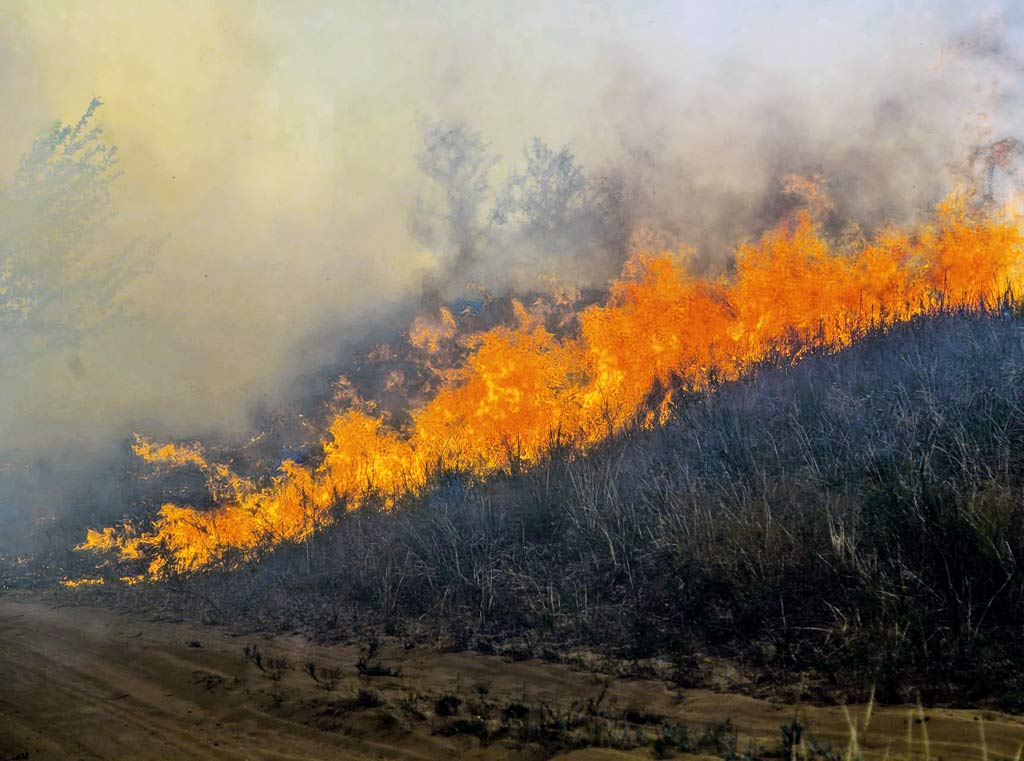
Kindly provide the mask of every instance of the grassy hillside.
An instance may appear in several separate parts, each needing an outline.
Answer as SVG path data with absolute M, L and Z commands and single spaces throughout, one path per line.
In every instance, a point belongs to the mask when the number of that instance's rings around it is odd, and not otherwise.
M 926 699 L 974 699 L 997 693 L 1004 704 L 1024 706 L 1024 323 L 1006 313 L 936 315 L 869 336 L 843 352 L 757 368 L 747 378 L 682 400 L 666 428 L 622 434 L 585 459 L 560 451 L 535 468 L 475 484 L 461 473 L 441 473 L 429 490 L 386 512 L 370 506 L 338 514 L 336 523 L 303 545 L 282 547 L 238 572 L 215 572 L 117 592 L 149 607 L 169 605 L 251 627 L 294 630 L 297 621 L 318 636 L 339 639 L 368 624 L 394 633 L 442 635 L 458 645 L 485 649 L 515 641 L 535 653 L 583 646 L 628 658 L 662 657 L 676 661 L 683 681 L 703 654 L 734 657 L 768 680 L 804 673 L 810 684 L 866 691 L 874 683 L 882 699 L 903 699 L 911 688 L 927 686 Z

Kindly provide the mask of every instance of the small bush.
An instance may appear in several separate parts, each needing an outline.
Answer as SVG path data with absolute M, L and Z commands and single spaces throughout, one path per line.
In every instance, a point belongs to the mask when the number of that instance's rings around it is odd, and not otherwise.
M 258 647 L 254 645 L 247 644 L 244 648 L 244 655 L 245 661 L 253 663 L 256 667 L 262 671 L 264 671 L 263 660 L 262 654 Z
M 358 692 L 353 703 L 359 708 L 368 709 L 380 707 L 385 704 L 383 699 L 374 691 L 361 689 Z
M 356 664 L 356 669 L 361 675 L 373 677 L 389 676 L 396 677 L 401 675 L 401 671 L 377 662 L 372 662 L 364 658 L 360 657 Z
M 264 660 L 266 667 L 263 671 L 274 681 L 279 682 L 288 671 L 292 670 L 291 662 L 285 657 L 276 658 L 266 657 Z
M 438 716 L 447 717 L 456 715 L 463 701 L 456 696 L 451 694 L 445 694 L 438 699 L 435 703 L 435 712 Z

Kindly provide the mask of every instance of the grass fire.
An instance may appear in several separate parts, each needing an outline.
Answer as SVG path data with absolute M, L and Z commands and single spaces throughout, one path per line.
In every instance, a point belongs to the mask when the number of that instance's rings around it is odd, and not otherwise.
M 388 426 L 369 400 L 332 418 L 316 464 L 302 465 L 287 459 L 266 487 L 235 474 L 226 465 L 207 462 L 198 446 L 154 445 L 140 438 L 131 451 L 148 462 L 201 469 L 218 504 L 211 510 L 165 503 L 148 530 L 130 525 L 91 531 L 78 549 L 112 553 L 125 562 L 144 558 L 149 576 L 192 571 L 226 559 L 241 563 L 274 543 L 303 541 L 326 523 L 340 506 L 355 510 L 372 495 L 387 508 L 403 493 L 421 493 L 436 473 L 453 471 L 473 480 L 532 465 L 555 449 L 582 454 L 631 424 L 660 425 L 670 418 L 674 395 L 703 390 L 781 354 L 796 362 L 805 351 L 838 350 L 870 332 L 918 317 L 948 311 L 972 312 L 1012 308 L 1024 276 L 1024 238 L 1013 208 L 986 209 L 965 192 L 952 195 L 937 207 L 933 221 L 911 231 L 884 229 L 871 238 L 846 241 L 844 250 L 832 250 L 822 234 L 819 206 L 829 203 L 823 189 L 793 177 L 809 203 L 757 241 L 738 249 L 735 276 L 714 281 L 687 274 L 684 252 L 635 252 L 609 290 L 607 300 L 572 314 L 578 330 L 561 338 L 549 330 L 545 317 L 559 306 L 537 301 L 531 309 L 513 300 L 515 323 L 461 336 L 455 318 L 443 307 L 432 334 L 422 321 L 409 340 L 425 346 L 427 358 L 437 353 L 439 341 L 457 341 L 469 351 L 464 363 L 445 369 L 435 397 L 411 411 L 407 431 Z
M 362 4 L 91 2 L 72 7 L 14 0 L 0 10 L 0 89 L 13 109 L 0 154 L 0 588 L 0 759 L 583 759 L 680 758 L 922 761 L 1024 758 L 1024 130 L 1020 105 L 1024 17 L 1014 5 L 742 4 Z

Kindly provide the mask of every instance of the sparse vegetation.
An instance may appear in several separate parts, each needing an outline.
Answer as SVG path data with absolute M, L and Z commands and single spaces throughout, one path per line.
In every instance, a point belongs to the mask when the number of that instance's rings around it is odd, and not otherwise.
M 468 695 L 452 692 L 430 695 L 401 686 L 393 686 L 402 693 L 397 703 L 407 721 L 429 723 L 432 735 L 473 738 L 483 747 L 504 740 L 513 746 L 537 748 L 545 758 L 567 751 L 597 746 L 627 750 L 647 748 L 654 759 L 674 758 L 677 753 L 699 753 L 733 761 L 756 761 L 771 759 L 801 759 L 805 761 L 835 761 L 861 758 L 860 744 L 871 720 L 874 703 L 870 700 L 862 721 L 856 721 L 844 710 L 850 733 L 845 754 L 814 738 L 797 715 L 780 727 L 780 738 L 776 746 L 766 746 L 742 735 L 729 718 L 697 728 L 635 706 L 618 709 L 606 705 L 611 681 L 605 679 L 591 696 L 558 703 L 524 696 L 521 700 L 493 701 L 489 686 L 478 682 Z M 336 731 L 338 720 L 355 713 L 386 707 L 389 702 L 375 690 L 359 689 L 349 697 L 324 703 L 315 701 L 318 726 L 327 731 Z M 277 683 L 291 666 L 286 657 L 264 655 L 255 645 L 246 645 L 246 658 Z M 342 670 L 321 668 L 313 661 L 306 661 L 302 667 L 319 688 L 334 691 L 342 678 Z M 929 719 L 919 702 L 908 719 L 918 726 Z M 397 725 L 401 720 L 394 714 L 382 713 L 377 717 L 382 726 Z M 282 705 L 286 697 L 277 686 L 269 698 L 274 705 Z M 210 690 L 223 681 L 205 673 L 203 681 Z M 379 641 L 371 640 L 367 653 L 374 656 L 379 652 Z M 421 708 L 432 705 L 433 718 Z M 928 732 L 920 730 L 925 743 Z
M 308 661 L 303 665 L 306 672 L 320 688 L 328 691 L 332 691 L 336 690 L 342 678 L 342 673 L 341 669 L 335 668 L 317 667 L 316 663 L 312 661 Z
M 434 749 L 480 750 L 481 757 L 496 758 L 511 754 L 536 759 L 554 758 L 575 750 L 598 747 L 626 751 L 630 757 L 663 759 L 694 756 L 732 761 L 854 761 L 888 758 L 894 761 L 934 761 L 951 751 L 950 758 L 986 758 L 996 761 L 1019 761 L 1020 753 L 1008 728 L 1019 729 L 1018 720 L 989 711 L 929 713 L 919 701 L 902 708 L 881 708 L 876 721 L 874 700 L 861 707 L 808 708 L 796 707 L 774 736 L 756 715 L 767 708 L 783 711 L 783 706 L 731 696 L 700 705 L 652 690 L 650 703 L 636 701 L 635 685 L 556 666 L 555 680 L 535 691 L 524 682 L 522 692 L 506 680 L 513 673 L 549 668 L 536 663 L 520 665 L 495 659 L 453 658 L 426 651 L 395 656 L 411 671 L 409 676 L 375 683 L 375 691 L 360 686 L 359 676 L 337 669 L 334 678 L 349 684 L 336 695 L 322 694 L 324 675 L 331 672 L 313 660 L 302 661 L 302 669 L 314 680 L 282 679 L 294 657 L 308 646 L 292 640 L 246 645 L 245 660 L 259 668 L 231 679 L 214 671 L 193 668 L 186 678 L 187 688 L 215 694 L 229 716 L 241 707 L 272 718 L 283 729 L 292 724 L 306 740 L 311 728 L 334 737 L 371 735 L 377 743 L 395 741 L 406 749 L 428 735 L 436 737 Z M 196 658 L 232 657 L 223 644 L 212 643 L 204 653 L 191 653 Z M 455 679 L 430 679 L 433 667 L 456 668 Z M 972 717 L 977 724 L 977 740 L 964 742 L 964 730 L 970 735 Z M 106 699 L 117 702 L 129 696 L 123 692 Z M 748 715 L 745 711 L 758 702 L 761 708 Z M 997 744 L 988 743 L 989 726 Z M 709 697 L 707 692 L 685 697 Z
M 291 662 L 286 658 L 281 657 L 279 658 L 266 658 L 264 671 L 274 682 L 280 682 L 286 673 L 292 670 Z

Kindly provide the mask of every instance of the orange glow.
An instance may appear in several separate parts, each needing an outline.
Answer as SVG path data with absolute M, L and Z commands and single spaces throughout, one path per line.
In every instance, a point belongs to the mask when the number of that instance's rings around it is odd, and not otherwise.
M 104 580 L 101 578 L 82 578 L 80 579 L 64 579 L 60 582 L 63 587 L 70 588 L 79 588 L 104 585 Z
M 412 345 L 427 352 L 432 354 L 437 352 L 444 341 L 453 339 L 457 331 L 457 324 L 451 312 L 446 307 L 441 307 L 436 317 L 430 317 L 423 315 L 418 315 L 413 321 L 409 329 L 409 338 Z
M 805 201 L 803 206 L 758 240 L 738 246 L 734 277 L 717 281 L 696 277 L 687 272 L 687 252 L 639 251 L 630 258 L 620 279 L 611 284 L 606 303 L 582 309 L 574 334 L 559 338 L 521 304 L 515 304 L 516 323 L 466 337 L 457 336 L 457 322 L 447 310 L 412 323 L 409 342 L 430 355 L 445 341 L 458 341 L 470 350 L 466 363 L 446 373 L 438 393 L 411 413 L 412 424 L 405 430 L 394 429 L 375 413 L 352 408 L 335 417 L 325 434 L 321 457 L 309 466 L 286 460 L 269 484 L 260 488 L 221 465 L 207 463 L 199 446 L 157 446 L 139 439 L 133 451 L 156 464 L 197 466 L 205 473 L 218 506 L 207 511 L 166 503 L 148 527 L 123 525 L 90 532 L 80 548 L 145 562 L 149 576 L 192 571 L 217 563 L 234 563 L 278 542 L 304 540 L 330 520 L 331 511 L 339 504 L 351 509 L 374 497 L 389 506 L 399 494 L 422 489 L 438 466 L 461 468 L 481 477 L 507 467 L 533 464 L 556 442 L 572 444 L 581 452 L 633 422 L 653 426 L 669 419 L 673 387 L 699 388 L 712 379 L 735 379 L 746 367 L 781 350 L 797 358 L 810 347 L 842 348 L 876 324 L 900 321 L 943 307 L 979 308 L 1019 289 L 1024 261 L 1024 237 L 1015 212 L 980 210 L 969 193 L 954 194 L 938 206 L 931 222 L 911 232 L 885 228 L 871 238 L 835 247 L 826 240 L 820 220 L 830 203 L 819 182 L 790 177 L 786 187 Z

